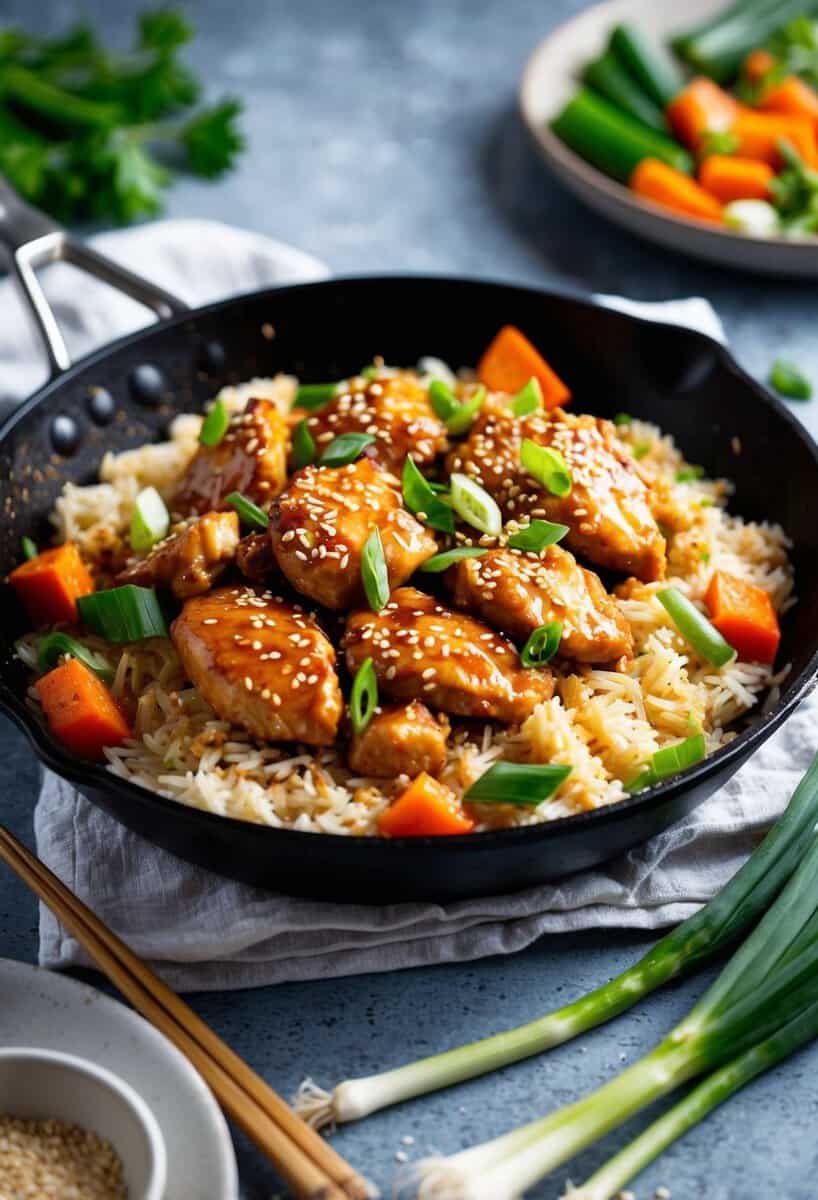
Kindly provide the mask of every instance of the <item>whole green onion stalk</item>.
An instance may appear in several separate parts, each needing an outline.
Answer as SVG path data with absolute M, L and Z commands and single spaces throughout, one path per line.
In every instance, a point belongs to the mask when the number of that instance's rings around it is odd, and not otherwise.
M 670 1145 L 757 1076 L 772 1067 L 818 1035 L 818 1000 L 778 1031 L 710 1075 L 679 1102 L 597 1170 L 581 1187 L 568 1189 L 569 1200 L 609 1200 Z
M 697 968 L 756 921 L 778 895 L 813 840 L 813 833 L 818 817 L 818 756 L 795 791 L 787 808 L 760 845 L 724 889 L 693 916 L 666 935 L 637 962 L 620 975 L 573 1002 L 517 1028 L 375 1075 L 343 1081 L 329 1093 L 308 1079 L 302 1085 L 295 1102 L 297 1112 L 317 1128 L 357 1120 L 386 1107 L 492 1071 L 551 1049 L 619 1015 L 666 982 Z
M 419 1200 L 514 1200 L 565 1161 L 651 1103 L 691 1079 L 722 1066 L 750 1051 L 806 1014 L 818 1001 L 818 839 L 813 838 L 808 851 L 776 901 L 691 1012 L 652 1052 L 588 1096 L 527 1125 L 447 1159 L 418 1163 L 417 1174 Z

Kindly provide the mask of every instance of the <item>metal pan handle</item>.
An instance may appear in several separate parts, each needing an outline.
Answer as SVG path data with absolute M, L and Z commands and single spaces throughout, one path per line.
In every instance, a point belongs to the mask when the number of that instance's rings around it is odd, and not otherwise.
M 38 268 L 58 260 L 67 261 L 149 307 L 162 319 L 187 311 L 188 306 L 179 299 L 75 239 L 49 217 L 23 200 L 0 175 L 0 250 L 5 252 L 9 270 L 33 318 L 44 345 L 52 377 L 66 370 L 72 363 L 57 321 L 36 274 Z

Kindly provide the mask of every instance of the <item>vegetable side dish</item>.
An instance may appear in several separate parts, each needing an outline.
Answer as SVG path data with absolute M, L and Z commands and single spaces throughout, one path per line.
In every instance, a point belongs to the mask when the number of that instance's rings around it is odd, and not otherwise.
M 796 4 L 770 4 L 768 0 L 739 0 L 714 20 L 671 40 L 676 60 L 630 25 L 616 26 L 602 55 L 584 66 L 582 87 L 551 124 L 556 134 L 574 151 L 641 197 L 681 215 L 758 236 L 800 237 L 818 234 L 818 24 L 811 19 L 818 6 L 809 0 Z M 681 61 L 694 72 L 691 78 L 682 72 Z
M 776 664 L 780 616 L 793 601 L 786 533 L 727 513 L 728 481 L 709 481 L 657 428 L 619 413 L 614 422 L 571 411 L 571 392 L 520 330 L 505 326 L 473 369 L 454 374 L 441 360 L 423 359 L 416 370 L 374 363 L 341 383 L 301 385 L 285 375 L 222 390 L 205 416 L 177 416 L 167 442 L 105 456 L 97 485 L 65 485 L 54 514 L 58 545 L 42 551 L 24 538 L 25 560 L 9 577 L 36 630 L 18 643 L 18 655 L 38 674 L 29 693 L 57 738 L 78 755 L 105 761 L 112 772 L 185 804 L 254 822 L 308 831 L 393 836 L 453 834 L 537 822 L 606 805 L 685 769 L 734 737 L 733 723 L 776 689 L 787 668 Z

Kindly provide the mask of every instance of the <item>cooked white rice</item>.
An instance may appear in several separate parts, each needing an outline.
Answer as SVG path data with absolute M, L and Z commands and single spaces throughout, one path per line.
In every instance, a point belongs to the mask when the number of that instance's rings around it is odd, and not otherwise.
M 676 473 L 687 465 L 671 439 L 647 423 L 635 421 L 619 430 L 621 438 L 640 448 L 641 460 L 667 492 L 669 522 L 668 581 L 648 585 L 631 580 L 619 588 L 618 602 L 634 633 L 635 657 L 625 673 L 602 669 L 557 667 L 557 691 L 516 730 L 455 730 L 442 779 L 460 796 L 497 758 L 571 764 L 573 771 L 554 797 L 536 810 L 490 806 L 478 812 L 483 827 L 533 823 L 609 804 L 624 797 L 624 788 L 654 751 L 689 734 L 692 720 L 702 723 L 709 753 L 736 736 L 730 726 L 776 690 L 787 669 L 776 674 L 764 665 L 735 662 L 718 671 L 695 655 L 655 596 L 660 588 L 672 582 L 700 607 L 713 569 L 721 569 L 766 589 L 780 614 L 794 602 L 788 538 L 779 526 L 745 521 L 725 510 L 731 487 L 725 480 L 676 483 Z M 352 777 L 335 749 L 294 754 L 290 748 L 255 742 L 245 731 L 220 719 L 185 678 L 170 640 L 158 639 L 119 648 L 89 637 L 88 645 L 108 659 L 115 671 L 114 694 L 137 707 L 133 740 L 106 752 L 109 771 L 192 807 L 261 824 L 337 834 L 374 835 L 379 814 L 407 782 L 405 777 L 392 782 Z M 189 414 L 175 418 L 167 442 L 104 457 L 98 484 L 82 487 L 66 484 L 53 516 L 59 540 L 72 539 L 91 560 L 126 533 L 136 492 L 152 484 L 168 499 L 196 448 L 201 417 Z M 219 397 L 235 412 L 252 396 L 269 397 L 288 410 L 297 381 L 281 375 L 223 389 Z M 35 667 L 35 635 L 21 644 L 20 655 Z

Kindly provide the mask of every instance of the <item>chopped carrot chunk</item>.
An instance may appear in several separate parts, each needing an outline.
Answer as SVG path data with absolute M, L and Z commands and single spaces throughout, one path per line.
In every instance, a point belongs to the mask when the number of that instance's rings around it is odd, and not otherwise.
M 691 178 L 657 159 L 646 158 L 639 163 L 631 176 L 630 187 L 638 195 L 682 215 L 712 222 L 722 222 L 722 205 Z
M 35 626 L 56 623 L 72 623 L 77 621 L 77 599 L 94 591 L 93 580 L 74 543 L 67 542 L 55 548 L 44 551 L 17 567 L 9 576 L 9 580 Z
M 740 107 L 735 99 L 708 78 L 702 76 L 695 78 L 673 98 L 666 108 L 666 116 L 673 131 L 682 143 L 696 151 L 706 134 L 726 132 L 731 129 Z
M 775 173 L 769 164 L 757 160 L 732 156 L 713 154 L 704 159 L 698 171 L 699 182 L 703 188 L 723 204 L 742 199 L 769 199 L 771 192 L 771 182 L 775 177 Z
M 738 141 L 736 152 L 739 156 L 760 160 L 767 163 L 777 171 L 783 164 L 779 146 L 782 140 L 788 141 L 810 167 L 818 165 L 818 144 L 815 125 L 812 120 L 804 117 L 741 108 L 729 129 Z
M 537 378 L 542 389 L 544 406 L 547 410 L 570 402 L 572 392 L 553 370 L 526 336 L 516 327 L 509 325 L 501 329 L 485 351 L 478 366 L 478 379 L 491 390 L 516 394 L 533 377 Z
M 793 75 L 766 89 L 758 102 L 758 107 L 763 111 L 805 118 L 818 127 L 818 93 L 801 79 Z
M 387 810 L 382 813 L 378 820 L 380 832 L 392 837 L 436 836 L 469 833 L 474 827 L 474 821 L 466 815 L 450 789 L 425 772 L 421 772 Z
M 748 661 L 772 664 L 776 656 L 780 640 L 780 629 L 776 613 L 768 593 L 760 587 L 722 571 L 715 571 L 712 577 L 705 598 L 711 621 L 736 652 L 739 658 Z
M 79 660 L 71 658 L 38 680 L 35 687 L 52 731 L 70 750 L 83 757 L 101 759 L 104 747 L 119 745 L 130 736 L 130 729 L 108 688 Z
M 776 64 L 776 59 L 771 53 L 763 49 L 756 49 L 747 55 L 742 67 L 742 74 L 749 83 L 760 83 L 763 78 Z

